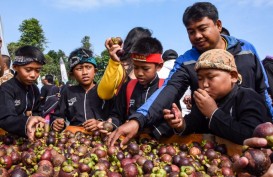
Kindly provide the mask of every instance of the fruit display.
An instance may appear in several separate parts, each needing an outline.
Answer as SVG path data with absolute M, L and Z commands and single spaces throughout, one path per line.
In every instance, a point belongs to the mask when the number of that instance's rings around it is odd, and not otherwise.
M 271 163 L 270 156 L 265 153 L 264 149 L 244 148 L 242 155 L 236 154 L 231 156 L 227 155 L 227 147 L 223 144 L 218 144 L 212 141 L 204 140 L 201 142 L 192 142 L 187 144 L 174 142 L 165 144 L 147 136 L 139 136 L 130 141 L 126 146 L 120 146 L 120 139 L 113 147 L 107 147 L 106 142 L 108 137 L 96 130 L 90 134 L 86 134 L 80 131 L 74 132 L 66 130 L 61 133 L 50 131 L 44 134 L 43 129 L 39 128 L 36 132 L 36 140 L 31 142 L 24 138 L 14 136 L 7 134 L 0 136 L 0 176 L 9 177 L 25 177 L 29 176 L 34 177 L 88 177 L 90 176 L 97 177 L 187 177 L 226 176 L 231 177 L 237 175 L 232 169 L 233 162 L 241 156 L 247 157 L 250 162 L 246 169 L 248 173 L 256 176 L 260 176 L 266 172 Z M 261 127 L 263 132 L 257 130 L 254 134 L 256 136 L 269 138 L 272 134 L 266 134 L 264 131 L 265 127 Z

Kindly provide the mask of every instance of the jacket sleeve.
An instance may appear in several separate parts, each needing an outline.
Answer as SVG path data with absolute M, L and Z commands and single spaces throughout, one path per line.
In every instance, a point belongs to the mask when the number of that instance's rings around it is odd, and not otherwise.
M 118 127 L 123 123 L 125 122 L 128 116 L 127 115 L 127 107 L 126 94 L 126 90 L 128 82 L 122 85 L 121 89 L 118 94 L 115 100 L 114 108 L 113 109 L 110 114 L 110 118 L 112 118 L 112 123 L 117 127 Z
M 1 89 L 0 94 L 0 127 L 6 131 L 10 133 L 25 137 L 26 136 L 25 129 L 26 123 L 28 119 L 28 117 L 23 114 L 19 115 L 17 113 L 15 109 L 14 101 L 15 101 L 12 96 L 12 94 L 7 91 L 2 91 Z
M 164 85 L 155 92 L 151 96 L 137 111 L 136 113 L 131 115 L 128 119 L 133 119 L 138 121 L 141 129 L 145 126 L 152 126 L 157 120 L 162 118 L 163 114 L 163 109 L 170 109 L 173 102 L 180 102 L 177 100 L 180 100 L 182 96 L 187 89 L 190 83 L 190 78 L 189 74 L 187 70 L 183 65 L 177 64 L 173 68 L 177 70 L 171 72 L 169 76 L 165 81 Z
M 67 108 L 67 89 L 65 89 L 62 93 L 59 101 L 56 108 L 55 107 L 54 113 L 51 114 L 50 123 L 51 124 L 58 118 L 62 118 L 66 120 L 67 116 L 66 118 Z
M 98 86 L 98 94 L 100 98 L 104 100 L 108 100 L 110 99 L 117 93 L 118 89 L 122 83 L 125 76 L 125 73 L 123 68 L 120 62 L 115 61 L 111 59 L 110 59 L 107 67 Z
M 232 108 L 231 112 L 235 112 L 235 114 L 231 115 L 224 112 L 220 109 L 216 110 L 211 119 L 209 126 L 210 130 L 216 135 L 225 138 L 238 144 L 242 144 L 245 139 L 252 137 L 253 132 L 256 126 L 262 123 L 269 121 L 271 119 L 267 110 L 264 103 L 264 99 L 259 95 L 253 91 L 254 92 L 240 92 L 241 94 L 235 98 L 236 104 Z

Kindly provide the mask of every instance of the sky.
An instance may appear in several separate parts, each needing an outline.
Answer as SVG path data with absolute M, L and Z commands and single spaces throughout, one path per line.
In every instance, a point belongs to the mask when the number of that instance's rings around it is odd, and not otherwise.
M 6 43 L 15 42 L 19 40 L 21 34 L 18 29 L 21 23 L 26 19 L 35 18 L 39 21 L 41 25 L 48 43 L 45 52 L 46 53 L 50 50 L 63 50 L 67 56 L 68 54 L 75 49 L 81 46 L 81 41 L 84 36 L 90 36 L 90 41 L 95 55 L 99 55 L 105 48 L 104 43 L 107 38 L 120 36 L 124 39 L 129 31 L 133 28 L 137 26 L 148 28 L 153 32 L 153 36 L 161 41 L 164 50 L 173 49 L 182 54 L 191 47 L 186 30 L 182 22 L 182 15 L 186 8 L 198 1 L 190 0 L 7 0 L 2 0 L 0 7 L 0 14 L 4 30 L 4 39 Z M 248 41 L 254 45 L 261 59 L 264 59 L 266 55 L 273 55 L 273 0 L 207 0 L 216 6 L 219 13 L 219 17 L 224 27 L 228 29 L 232 36 Z

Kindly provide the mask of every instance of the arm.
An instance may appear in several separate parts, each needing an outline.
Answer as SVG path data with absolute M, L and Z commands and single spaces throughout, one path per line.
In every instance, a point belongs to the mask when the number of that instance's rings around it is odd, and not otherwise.
M 125 72 L 120 62 L 116 61 L 115 61 L 110 58 L 109 62 L 105 71 L 103 75 L 101 80 L 98 85 L 98 94 L 100 98 L 104 100 L 108 100 L 112 98 L 117 92 L 120 85 L 123 81 L 123 79 L 125 76 Z
M 112 40 L 113 39 L 109 38 L 105 41 L 105 46 L 109 52 L 110 58 L 108 65 L 100 82 L 98 86 L 98 94 L 101 99 L 106 100 L 111 99 L 118 91 L 118 89 L 122 83 L 125 77 L 125 72 L 120 62 L 120 60 L 116 53 L 117 53 L 117 51 L 122 49 L 120 45 L 116 44 L 112 44 Z

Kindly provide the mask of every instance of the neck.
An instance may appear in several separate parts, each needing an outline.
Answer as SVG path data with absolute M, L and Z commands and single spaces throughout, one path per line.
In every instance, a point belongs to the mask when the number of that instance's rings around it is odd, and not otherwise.
M 92 89 L 95 85 L 93 82 L 89 85 L 81 85 L 84 89 L 86 92 L 87 92 Z

